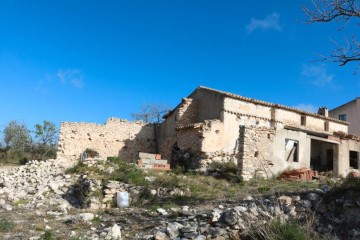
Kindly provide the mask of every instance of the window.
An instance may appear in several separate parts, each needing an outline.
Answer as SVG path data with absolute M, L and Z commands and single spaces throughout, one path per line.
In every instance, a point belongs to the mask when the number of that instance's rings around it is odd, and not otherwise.
M 329 123 L 330 122 L 326 121 L 324 123 L 324 129 L 325 131 L 329 131 Z
M 301 116 L 301 124 L 302 126 L 306 126 L 306 116 L 302 115 L 304 116 Z
M 343 121 L 347 121 L 347 114 L 340 114 L 339 116 L 338 114 L 338 119 Z
M 286 160 L 288 161 L 297 162 L 299 161 L 298 152 L 299 142 L 295 140 L 289 139 L 285 139 L 285 146 Z

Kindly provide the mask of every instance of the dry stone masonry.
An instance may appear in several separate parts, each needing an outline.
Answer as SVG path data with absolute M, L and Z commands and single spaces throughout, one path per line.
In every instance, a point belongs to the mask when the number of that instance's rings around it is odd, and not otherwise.
M 98 152 L 100 156 L 104 158 L 109 157 L 115 157 L 120 156 L 130 161 L 136 162 L 138 159 L 138 152 L 147 152 L 154 153 L 156 148 L 155 130 L 154 125 L 144 123 L 140 121 L 136 122 L 128 122 L 130 121 L 114 118 L 110 118 L 104 125 L 89 123 L 80 123 L 62 122 L 60 129 L 58 145 L 57 158 L 66 159 L 75 162 L 86 149 L 92 149 Z

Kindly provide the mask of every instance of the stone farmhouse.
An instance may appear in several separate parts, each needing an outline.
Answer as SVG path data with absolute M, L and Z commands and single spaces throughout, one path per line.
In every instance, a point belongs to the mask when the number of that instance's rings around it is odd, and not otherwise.
M 129 161 L 137 162 L 139 152 L 160 153 L 163 159 L 168 159 L 172 167 L 179 164 L 187 168 L 204 170 L 212 162 L 233 162 L 237 165 L 239 174 L 246 180 L 256 176 L 268 177 L 288 169 L 296 169 L 306 167 L 321 171 L 333 171 L 335 175 L 346 175 L 351 171 L 356 171 L 360 166 L 360 138 L 348 134 L 348 122 L 329 117 L 327 108 L 319 108 L 319 115 L 284 106 L 253 99 L 204 87 L 198 87 L 176 107 L 164 116 L 164 121 L 159 125 L 140 122 L 131 122 L 115 118 L 111 118 L 103 125 L 88 123 L 75 123 L 63 122 L 61 125 L 58 146 L 58 158 L 64 158 L 75 161 L 85 149 L 91 148 L 99 152 L 100 156 L 120 156 Z
M 357 97 L 357 98 L 340 106 L 329 111 L 329 116 L 337 119 L 347 121 L 350 123 L 349 128 L 349 133 L 352 134 L 360 136 L 360 97 Z

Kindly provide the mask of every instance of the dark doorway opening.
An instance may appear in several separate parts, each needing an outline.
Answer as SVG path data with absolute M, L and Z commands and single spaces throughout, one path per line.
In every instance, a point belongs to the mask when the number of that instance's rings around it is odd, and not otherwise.
M 350 163 L 349 163 L 351 168 L 356 169 L 360 168 L 359 167 L 358 159 L 358 155 L 359 153 L 355 151 L 350 151 L 350 160 L 349 158 Z
M 336 144 L 331 143 L 315 139 L 311 139 L 311 153 L 310 166 L 313 170 L 318 171 L 333 171 L 334 167 L 334 147 L 336 147 Z

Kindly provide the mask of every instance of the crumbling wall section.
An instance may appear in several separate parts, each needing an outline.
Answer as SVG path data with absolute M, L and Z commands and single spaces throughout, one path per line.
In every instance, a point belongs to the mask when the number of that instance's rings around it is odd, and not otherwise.
M 239 143 L 239 148 L 238 165 L 239 173 L 243 178 L 244 180 L 248 180 L 254 177 L 269 177 L 272 175 L 270 169 L 272 164 L 271 160 L 272 152 L 272 144 L 274 140 L 275 132 L 275 128 L 262 127 L 250 126 L 240 126 Z
M 197 123 L 198 121 L 198 103 L 197 101 L 190 98 L 183 98 L 183 99 L 176 114 L 176 125 L 179 126 L 185 126 L 191 124 Z
M 91 123 L 62 122 L 60 129 L 57 154 L 58 158 L 62 158 L 74 161 L 80 157 L 80 154 L 88 148 L 96 150 L 101 157 L 120 156 L 124 158 L 125 160 L 135 162 L 138 157 L 138 152 L 144 152 L 155 153 L 156 143 L 154 125 L 150 124 L 146 124 L 140 121 L 136 122 L 132 122 L 116 118 L 110 118 L 104 125 Z

